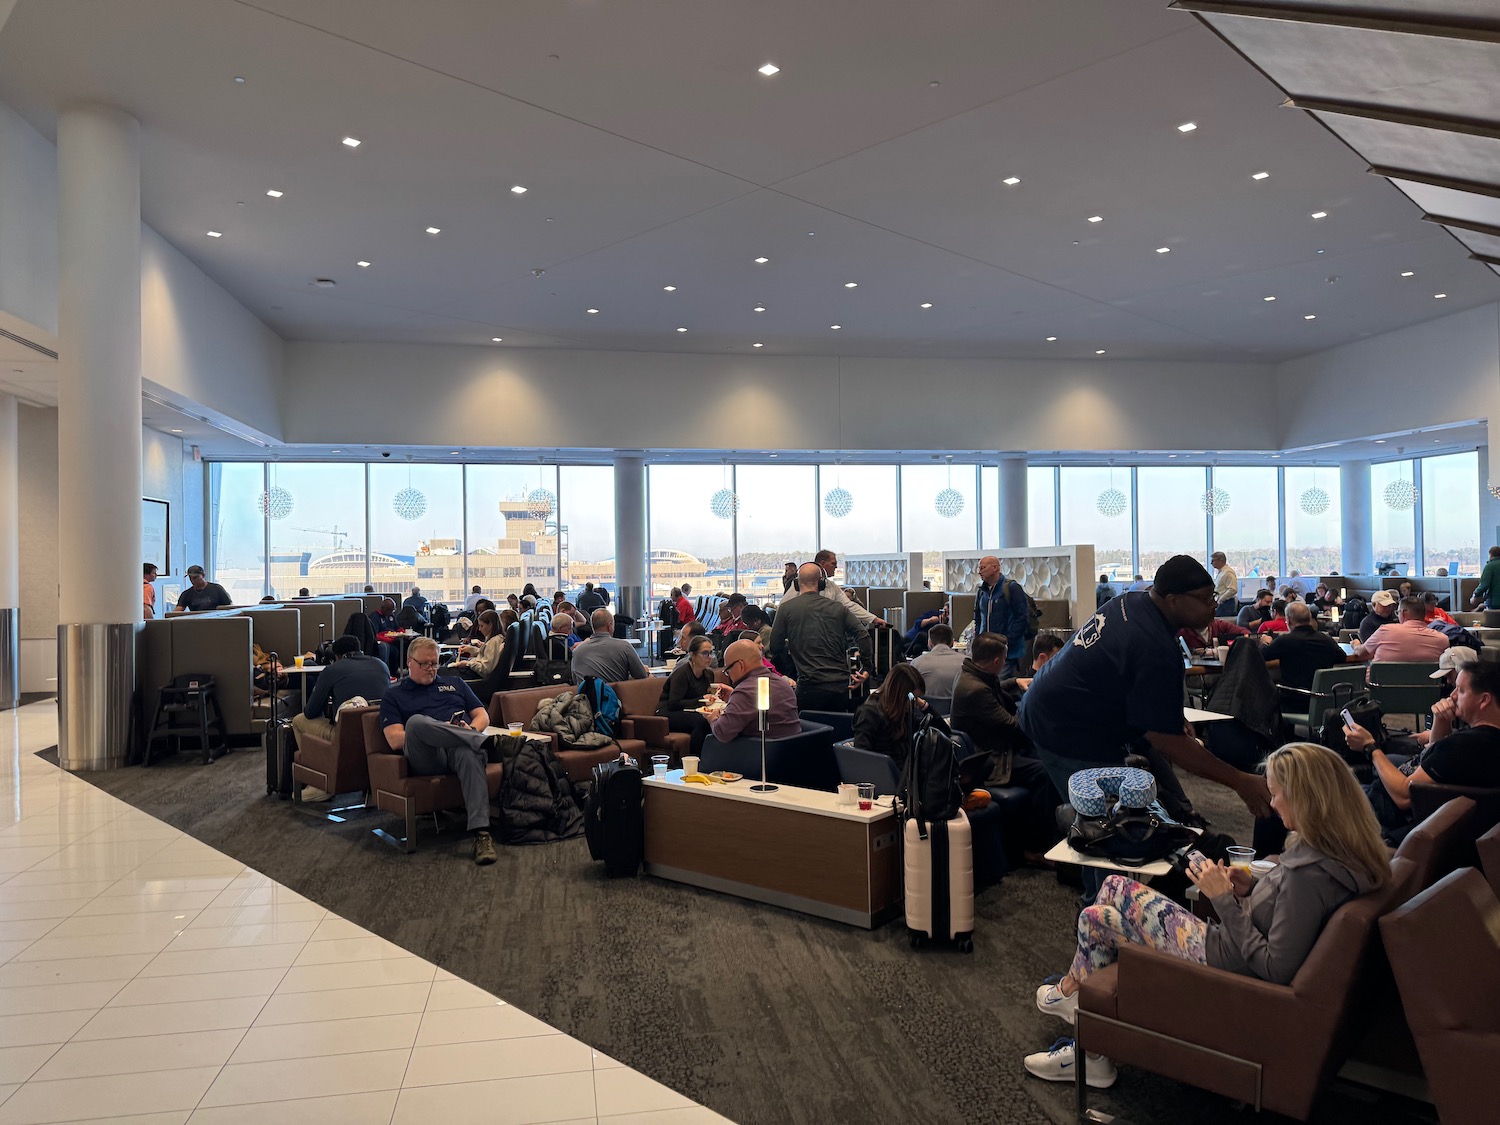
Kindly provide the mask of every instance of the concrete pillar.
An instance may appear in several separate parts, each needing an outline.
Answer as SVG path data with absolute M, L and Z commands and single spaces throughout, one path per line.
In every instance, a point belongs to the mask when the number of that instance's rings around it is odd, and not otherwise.
M 1481 567 L 1486 560 L 1488 547 L 1500 544 L 1500 501 L 1490 491 L 1491 485 L 1500 485 L 1495 472 L 1500 465 L 1492 455 L 1490 446 L 1482 445 L 1477 448 L 1477 472 L 1479 491 L 1479 559 Z M 1500 418 L 1496 418 L 1496 425 L 1500 425 Z
M 76 105 L 63 110 L 57 124 L 59 207 L 59 584 L 64 593 L 59 631 L 59 758 L 64 769 L 95 769 L 122 765 L 127 751 L 136 631 L 142 618 L 138 584 L 141 548 L 141 432 L 140 141 L 138 121 L 120 110 L 100 105 Z
M 646 571 L 646 474 L 644 458 L 639 456 L 617 455 L 614 460 L 615 546 L 616 580 L 621 612 L 637 618 L 645 616 L 647 610 Z
M 19 702 L 19 570 L 18 403 L 14 397 L 0 393 L 0 711 L 14 708 Z
M 1029 534 L 1027 472 L 1027 459 L 1023 456 L 1002 457 L 998 462 L 999 472 L 999 519 L 1000 547 L 1005 548 L 1027 547 Z
M 1346 574 L 1370 574 L 1374 573 L 1371 509 L 1371 463 L 1367 460 L 1352 460 L 1340 464 L 1342 562 L 1341 571 Z

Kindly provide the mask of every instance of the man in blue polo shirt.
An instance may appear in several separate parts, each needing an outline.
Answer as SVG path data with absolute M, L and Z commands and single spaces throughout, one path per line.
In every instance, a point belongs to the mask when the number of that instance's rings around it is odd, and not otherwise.
M 1067 795 L 1069 777 L 1079 770 L 1123 763 L 1132 742 L 1143 738 L 1174 764 L 1235 790 L 1255 816 L 1270 816 L 1269 793 L 1264 777 L 1240 772 L 1209 753 L 1201 742 L 1187 733 L 1184 715 L 1184 669 L 1176 635 L 1180 628 L 1203 629 L 1212 621 L 1216 607 L 1213 578 L 1197 559 L 1181 554 L 1166 561 L 1157 571 L 1150 591 L 1130 592 L 1103 605 L 1039 671 L 1020 704 L 1020 722 L 1061 794 Z M 1098 869 L 1085 869 L 1085 894 L 1091 898 L 1102 881 Z
M 386 689 L 381 700 L 380 721 L 391 749 L 404 753 L 413 775 L 453 774 L 458 777 L 467 813 L 467 825 L 474 838 L 474 861 L 481 865 L 493 864 L 497 857 L 490 831 L 490 804 L 486 778 L 488 713 L 470 688 L 460 679 L 437 676 L 439 653 L 435 640 L 420 636 L 411 642 L 408 654 L 409 677 Z

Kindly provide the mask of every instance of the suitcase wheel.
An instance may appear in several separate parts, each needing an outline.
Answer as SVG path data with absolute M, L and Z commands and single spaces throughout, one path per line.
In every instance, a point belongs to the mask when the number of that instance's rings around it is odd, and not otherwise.
M 971 954 L 974 949 L 974 945 L 972 934 L 960 934 L 955 937 L 954 942 L 956 948 L 960 953 Z
M 928 935 L 924 932 L 919 930 L 908 928 L 908 938 L 909 944 L 912 949 L 919 949 L 925 946 L 929 940 Z

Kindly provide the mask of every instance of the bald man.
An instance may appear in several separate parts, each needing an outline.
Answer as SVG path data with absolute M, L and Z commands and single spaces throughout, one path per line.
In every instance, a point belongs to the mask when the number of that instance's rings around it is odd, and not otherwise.
M 742 736 L 758 732 L 757 704 L 758 680 L 768 679 L 770 684 L 770 706 L 768 716 L 768 738 L 784 738 L 801 732 L 796 695 L 789 681 L 774 674 L 764 666 L 761 650 L 756 641 L 738 640 L 728 646 L 724 658 L 725 671 L 732 685 L 724 710 L 710 723 L 711 734 L 720 742 L 728 742 Z M 722 695 L 726 685 L 717 685 Z
M 991 555 L 981 558 L 978 569 L 980 584 L 975 590 L 974 635 L 991 632 L 1005 636 L 1007 641 L 1007 660 L 1001 672 L 1001 679 L 1015 678 L 1020 656 L 1026 651 L 1025 636 L 1030 619 L 1029 601 L 1020 583 L 1004 579 L 998 558 Z
M 862 621 L 847 602 L 817 596 L 819 582 L 825 574 L 817 563 L 805 563 L 798 570 L 799 597 L 791 600 L 783 599 L 774 621 L 769 647 L 772 658 L 788 652 L 795 666 L 797 706 L 804 710 L 846 712 L 851 709 L 851 677 L 847 649 L 859 645 L 866 634 Z

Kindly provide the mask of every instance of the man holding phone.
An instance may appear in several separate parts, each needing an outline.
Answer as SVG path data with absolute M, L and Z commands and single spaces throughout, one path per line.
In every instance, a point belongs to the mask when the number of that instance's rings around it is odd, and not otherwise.
M 404 754 L 414 775 L 455 774 L 463 793 L 468 828 L 474 839 L 474 862 L 482 866 L 495 863 L 497 855 L 490 831 L 490 804 L 486 774 L 488 713 L 470 687 L 461 679 L 438 676 L 439 652 L 436 641 L 422 636 L 412 641 L 408 653 L 409 676 L 386 689 L 381 699 L 380 720 L 389 747 Z

